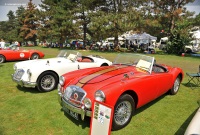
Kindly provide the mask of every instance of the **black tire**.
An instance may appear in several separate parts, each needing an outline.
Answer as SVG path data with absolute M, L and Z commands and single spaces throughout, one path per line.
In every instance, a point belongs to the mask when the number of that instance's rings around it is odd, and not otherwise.
M 173 86 L 170 90 L 170 94 L 173 95 L 177 94 L 180 87 L 181 78 L 178 76 L 174 82 Z
M 58 82 L 58 78 L 56 74 L 52 72 L 48 71 L 43 73 L 38 77 L 37 84 L 37 86 L 38 90 L 43 92 L 47 92 L 51 91 L 57 87 Z
M 6 59 L 5 58 L 3 55 L 0 55 L 0 63 L 4 63 Z
M 113 120 L 112 125 L 112 131 L 121 129 L 127 125 L 128 125 L 132 118 L 133 114 L 135 110 L 135 104 L 134 100 L 130 95 L 126 94 L 125 94 L 121 96 L 120 97 L 117 102 L 114 108 Z
M 39 59 L 39 54 L 35 53 L 33 53 L 31 57 L 31 60 L 38 59 Z
M 107 63 L 103 63 L 101 66 L 101 67 L 104 66 L 108 66 L 108 64 Z

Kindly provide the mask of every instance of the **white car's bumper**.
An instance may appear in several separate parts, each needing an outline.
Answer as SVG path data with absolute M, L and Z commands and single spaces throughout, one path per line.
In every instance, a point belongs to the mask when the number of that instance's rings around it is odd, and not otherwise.
M 34 88 L 37 84 L 38 83 L 34 82 L 25 81 L 21 79 L 16 78 L 14 74 L 10 75 L 12 76 L 12 80 L 18 84 L 22 87 L 29 87 Z

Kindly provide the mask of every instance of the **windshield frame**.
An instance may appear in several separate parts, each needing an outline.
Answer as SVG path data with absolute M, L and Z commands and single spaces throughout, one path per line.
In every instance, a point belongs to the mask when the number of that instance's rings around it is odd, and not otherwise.
M 119 53 L 113 62 L 113 65 L 122 65 L 133 66 L 140 69 L 144 70 L 150 73 L 151 75 L 152 71 L 152 70 L 155 59 L 154 57 L 145 55 L 138 54 L 128 53 Z
M 82 54 L 81 53 L 77 51 L 67 50 L 62 50 L 58 53 L 57 57 L 61 57 L 72 60 L 73 61 L 77 60 L 77 58 L 82 56 Z M 70 55 L 74 57 L 73 59 L 69 57 Z

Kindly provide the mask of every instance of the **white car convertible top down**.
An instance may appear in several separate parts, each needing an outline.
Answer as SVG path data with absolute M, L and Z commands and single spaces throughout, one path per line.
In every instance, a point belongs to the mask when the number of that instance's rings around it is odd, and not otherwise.
M 14 74 L 12 74 L 12 77 L 13 81 L 23 87 L 37 87 L 38 90 L 46 92 L 50 91 L 56 88 L 60 76 L 65 73 L 76 70 L 81 69 L 93 67 L 108 66 L 112 64 L 112 62 L 100 56 L 95 56 L 91 55 L 87 56 L 82 56 L 80 52 L 75 51 L 63 50 L 62 49 L 56 58 L 43 59 L 33 60 L 18 62 L 14 65 Z

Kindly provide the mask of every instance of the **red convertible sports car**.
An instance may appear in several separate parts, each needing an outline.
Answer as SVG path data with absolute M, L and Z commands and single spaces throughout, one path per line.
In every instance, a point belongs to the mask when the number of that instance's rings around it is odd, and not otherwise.
M 41 52 L 36 50 L 25 50 L 20 48 L 16 46 L 10 46 L 12 47 L 8 49 L 4 49 L 0 50 L 0 63 L 4 63 L 6 61 L 10 61 L 23 60 L 34 59 L 43 58 L 44 56 L 45 55 Z
M 67 73 L 60 77 L 58 88 L 59 101 L 61 106 L 64 111 L 76 119 L 78 119 L 80 115 L 83 121 L 85 116 L 91 117 L 93 109 L 92 107 L 95 100 L 103 103 L 113 107 L 114 111 L 112 121 L 112 130 L 118 130 L 126 126 L 130 121 L 136 109 L 142 106 L 164 94 L 168 92 L 172 95 L 175 95 L 178 91 L 182 80 L 184 75 L 182 69 L 161 64 L 156 64 L 154 57 L 144 55 L 136 54 L 123 54 L 119 54 L 111 66 L 94 68 L 84 69 L 71 72 Z

